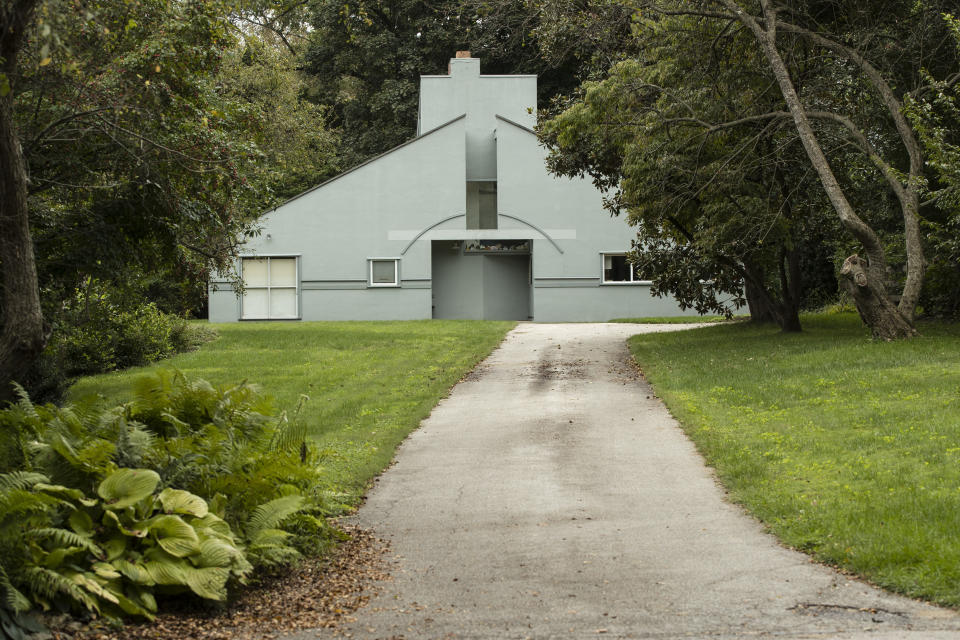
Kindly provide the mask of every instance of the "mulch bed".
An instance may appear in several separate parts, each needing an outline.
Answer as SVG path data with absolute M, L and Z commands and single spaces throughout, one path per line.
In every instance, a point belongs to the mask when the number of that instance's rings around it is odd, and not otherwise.
M 189 639 L 220 640 L 263 638 L 275 638 L 297 630 L 325 628 L 337 630 L 341 624 L 354 622 L 353 613 L 368 602 L 378 591 L 378 582 L 390 579 L 385 553 L 389 547 L 387 542 L 377 538 L 370 532 L 356 527 L 341 526 L 350 539 L 340 544 L 327 558 L 306 560 L 285 575 L 270 577 L 244 589 L 230 604 L 220 609 L 200 610 L 188 607 L 164 611 L 151 623 L 129 624 L 117 629 L 94 623 L 80 629 L 61 628 L 52 632 L 55 640 L 185 640 Z

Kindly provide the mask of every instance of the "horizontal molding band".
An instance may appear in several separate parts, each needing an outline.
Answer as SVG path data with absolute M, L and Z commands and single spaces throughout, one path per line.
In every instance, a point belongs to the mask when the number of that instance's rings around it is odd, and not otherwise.
M 305 291 L 316 290 L 364 290 L 370 288 L 376 289 L 381 288 L 385 289 L 391 287 L 370 287 L 366 280 L 332 280 L 328 281 L 303 281 L 301 284 L 301 290 Z M 394 287 L 392 288 L 425 289 L 430 289 L 432 284 L 430 279 L 401 279 L 400 287 Z
M 301 290 L 338 290 L 361 289 L 366 289 L 368 285 L 367 280 L 339 280 L 309 281 L 305 280 L 301 282 Z

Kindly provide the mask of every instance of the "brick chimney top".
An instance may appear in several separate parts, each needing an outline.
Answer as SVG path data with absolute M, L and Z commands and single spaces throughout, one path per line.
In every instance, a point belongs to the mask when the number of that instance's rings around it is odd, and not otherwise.
M 452 76 L 453 72 L 453 66 L 456 61 L 458 63 L 458 67 L 467 68 L 476 65 L 476 69 L 475 73 L 479 74 L 479 60 L 471 57 L 471 52 L 467 50 L 455 51 L 455 58 L 449 61 L 447 73 Z

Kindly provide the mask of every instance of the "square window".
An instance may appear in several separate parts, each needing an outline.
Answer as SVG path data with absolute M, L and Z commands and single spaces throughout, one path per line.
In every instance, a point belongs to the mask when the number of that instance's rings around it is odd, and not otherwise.
M 370 259 L 369 278 L 370 286 L 399 286 L 398 271 L 399 259 Z
M 298 297 L 299 292 L 298 281 L 297 257 L 253 257 L 241 259 L 241 272 L 244 285 L 244 292 L 241 302 L 241 318 L 246 319 L 294 319 L 298 317 Z
M 626 254 L 603 254 L 603 277 L 602 281 L 605 283 L 618 282 L 633 282 L 633 271 L 627 258 Z

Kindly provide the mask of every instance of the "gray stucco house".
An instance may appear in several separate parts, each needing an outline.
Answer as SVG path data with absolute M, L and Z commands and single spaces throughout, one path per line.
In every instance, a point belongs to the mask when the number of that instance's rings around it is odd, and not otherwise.
M 213 278 L 210 289 L 210 321 L 217 322 L 244 320 L 372 320 L 442 318 L 511 319 L 545 321 L 606 321 L 612 318 L 682 314 L 674 300 L 651 297 L 649 283 L 640 279 L 624 260 L 636 232 L 621 219 L 611 218 L 602 207 L 601 195 L 588 180 L 558 178 L 545 171 L 545 152 L 535 136 L 537 77 L 525 75 L 480 75 L 480 61 L 460 51 L 445 75 L 422 77 L 417 137 L 292 199 L 261 217 L 262 234 L 247 241 L 238 267 L 246 292 L 238 298 L 226 278 Z

